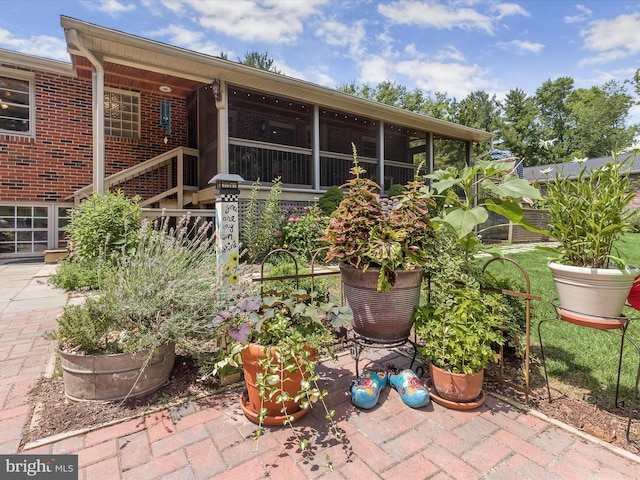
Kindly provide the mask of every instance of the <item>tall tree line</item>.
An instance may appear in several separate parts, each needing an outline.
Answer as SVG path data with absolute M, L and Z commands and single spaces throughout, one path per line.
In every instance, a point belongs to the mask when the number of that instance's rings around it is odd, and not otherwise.
M 525 165 L 530 166 L 569 161 L 575 158 L 609 156 L 614 149 L 630 145 L 634 137 L 640 133 L 640 125 L 627 125 L 630 108 L 638 103 L 629 89 L 640 96 L 640 68 L 632 79 L 624 82 L 610 81 L 599 87 L 575 88 L 572 77 L 562 77 L 544 82 L 533 95 L 528 95 L 520 88 L 511 89 L 502 100 L 482 90 L 473 91 L 460 101 L 441 92 L 425 92 L 418 89 L 410 91 L 404 86 L 391 81 L 384 81 L 375 86 L 350 84 L 343 85 L 339 90 L 383 103 L 463 125 L 488 131 L 496 135 L 494 147 L 509 151 L 514 155 L 524 159 Z

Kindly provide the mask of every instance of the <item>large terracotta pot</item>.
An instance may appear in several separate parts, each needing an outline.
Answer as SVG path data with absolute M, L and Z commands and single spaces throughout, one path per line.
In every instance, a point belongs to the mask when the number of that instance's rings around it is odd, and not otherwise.
M 257 344 L 250 344 L 241 352 L 242 357 L 244 376 L 247 390 L 242 394 L 240 402 L 246 417 L 255 423 L 259 423 L 257 417 L 262 407 L 267 409 L 267 413 L 263 425 L 282 425 L 286 417 L 281 410 L 286 405 L 288 415 L 294 416 L 294 421 L 306 414 L 309 409 L 301 410 L 300 405 L 292 401 L 288 401 L 283 404 L 266 398 L 262 399 L 259 394 L 256 384 L 257 375 L 265 372 L 258 363 L 266 358 L 264 346 Z M 294 398 L 301 387 L 302 373 L 298 371 L 292 372 L 281 372 L 281 375 L 286 375 L 286 381 L 282 381 L 282 389 Z M 311 359 L 315 358 L 316 351 L 310 350 L 312 354 Z
M 112 401 L 119 400 L 129 397 L 138 397 L 155 391 L 165 383 L 172 371 L 175 359 L 175 344 L 164 344 L 154 351 L 151 359 L 145 368 L 141 370 L 148 356 L 149 351 L 142 351 L 130 354 L 94 355 L 83 355 L 60 351 L 61 362 L 66 397 L 76 401 Z
M 640 269 L 633 267 L 627 267 L 623 270 L 615 269 L 599 269 L 566 265 L 553 262 L 548 263 L 555 283 L 560 308 L 573 312 L 582 313 L 588 315 L 606 317 L 619 317 L 635 278 L 640 274 Z
M 430 362 L 430 373 L 433 386 L 439 396 L 444 399 L 453 402 L 467 403 L 475 401 L 481 396 L 484 376 L 484 369 L 479 372 L 472 374 L 458 374 L 447 371 L 435 366 Z
M 412 325 L 411 319 L 415 307 L 419 301 L 423 270 L 419 269 L 412 271 L 398 271 L 396 282 L 392 290 L 385 292 L 377 292 L 377 284 L 379 273 L 379 269 L 370 269 L 365 272 L 345 265 L 340 266 L 344 294 L 346 302 L 353 312 L 353 329 L 360 337 L 375 343 L 391 343 L 406 340 L 409 336 Z

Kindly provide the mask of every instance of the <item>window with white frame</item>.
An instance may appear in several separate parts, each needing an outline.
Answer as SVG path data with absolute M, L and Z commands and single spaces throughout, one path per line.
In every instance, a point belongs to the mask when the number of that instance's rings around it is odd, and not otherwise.
M 136 92 L 105 88 L 104 99 L 105 133 L 107 135 L 136 139 L 140 138 L 140 95 Z
M 16 73 L 12 72 L 10 73 L 5 70 L 0 70 L 0 133 L 4 133 L 24 135 L 34 135 L 34 118 L 35 120 L 34 108 L 33 75 Z

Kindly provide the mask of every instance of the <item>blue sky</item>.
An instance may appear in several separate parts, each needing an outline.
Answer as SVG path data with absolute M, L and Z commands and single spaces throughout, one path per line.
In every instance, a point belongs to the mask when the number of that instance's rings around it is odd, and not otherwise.
M 640 2 L 623 0 L 574 1 L 566 0 L 494 1 L 486 0 L 154 0 L 0 0 L 0 48 L 68 61 L 59 16 L 63 15 L 170 44 L 213 55 L 225 52 L 235 61 L 249 51 L 267 52 L 282 73 L 329 87 L 337 87 L 351 82 L 375 85 L 380 81 L 391 80 L 410 89 L 445 93 L 460 100 L 473 90 L 484 90 L 501 98 L 512 88 L 520 88 L 531 95 L 547 80 L 570 75 L 579 89 L 600 86 L 610 79 L 629 80 L 640 66 Z M 640 108 L 635 106 L 629 123 L 640 123 Z

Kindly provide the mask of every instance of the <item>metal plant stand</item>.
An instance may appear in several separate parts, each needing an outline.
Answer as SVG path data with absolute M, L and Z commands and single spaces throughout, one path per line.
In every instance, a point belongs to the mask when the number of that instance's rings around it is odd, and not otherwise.
M 412 369 L 417 355 L 417 346 L 415 342 L 409 338 L 385 343 L 382 343 L 378 341 L 372 341 L 359 335 L 352 330 L 347 330 L 347 341 L 350 341 L 352 345 L 350 349 L 352 358 L 355 358 L 356 378 L 360 376 L 359 367 L 359 362 L 362 351 L 368 348 L 375 349 L 384 349 L 388 350 L 401 348 L 409 345 L 412 351 L 411 363 L 409 367 Z
M 552 304 L 557 314 L 556 316 L 541 320 L 538 326 L 538 336 L 540 344 L 541 356 L 547 389 L 549 402 L 552 401 L 551 393 L 542 339 L 541 328 L 544 323 L 554 320 L 560 320 L 580 326 L 603 331 L 609 333 L 621 336 L 619 353 L 617 378 L 615 394 L 615 404 L 616 408 L 624 408 L 624 401 L 619 400 L 620 381 L 624 346 L 626 341 L 632 345 L 638 354 L 638 369 L 629 407 L 628 419 L 626 430 L 626 437 L 627 443 L 633 443 L 636 447 L 640 448 L 640 442 L 630 439 L 630 431 L 635 409 L 640 379 L 640 346 L 631 338 L 626 334 L 631 321 L 640 319 L 622 316 L 620 317 L 600 317 L 587 315 L 559 308 L 555 300 Z

